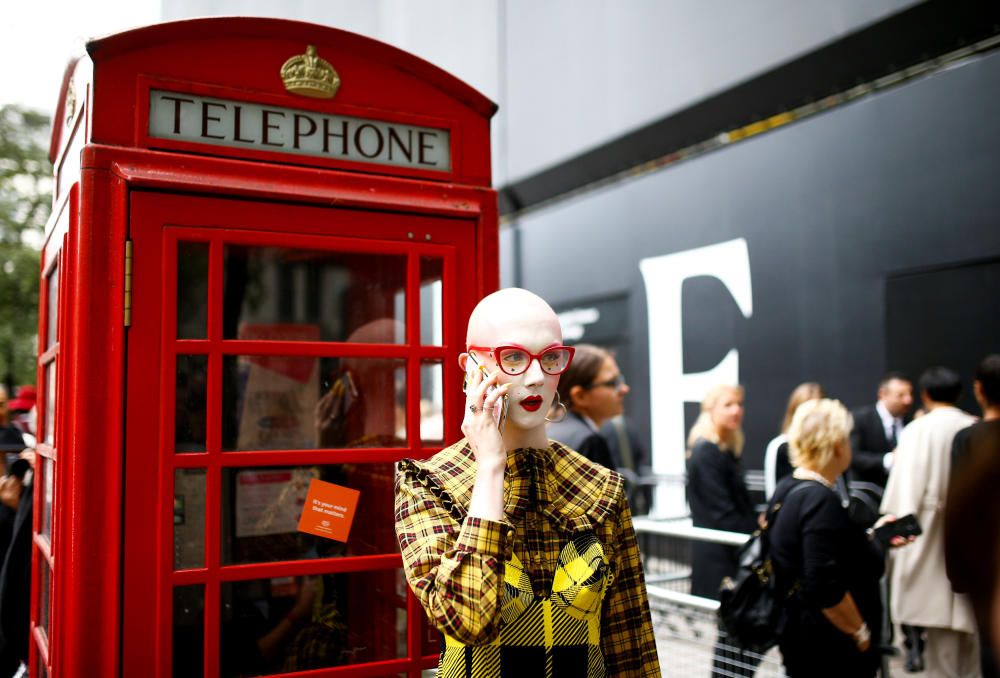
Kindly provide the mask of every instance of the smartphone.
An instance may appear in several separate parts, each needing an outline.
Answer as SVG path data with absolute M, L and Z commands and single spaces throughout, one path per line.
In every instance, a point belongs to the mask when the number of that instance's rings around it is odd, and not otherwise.
M 504 395 L 497 403 L 494 409 L 493 414 L 494 420 L 501 434 L 503 433 L 507 416 L 508 408 L 508 396 Z M 476 370 L 481 370 L 483 374 L 483 379 L 487 378 L 489 374 L 484 367 L 479 364 L 472 353 L 469 353 L 469 358 L 466 363 L 466 373 L 463 385 L 463 391 L 467 393 L 468 386 Z M 492 386 L 487 389 L 487 396 L 498 390 L 496 386 Z
M 904 537 L 917 536 L 922 534 L 922 530 L 914 514 L 910 514 L 900 518 L 895 521 L 887 523 L 879 527 L 874 529 L 874 534 L 884 548 L 888 548 L 893 537 L 900 536 Z

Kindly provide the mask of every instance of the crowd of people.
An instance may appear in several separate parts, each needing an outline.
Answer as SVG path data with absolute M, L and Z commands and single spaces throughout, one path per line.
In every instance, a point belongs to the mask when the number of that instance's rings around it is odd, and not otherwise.
M 915 387 L 922 406 L 910 419 L 915 385 L 901 373 L 886 374 L 879 385 L 877 402 L 848 411 L 841 402 L 826 398 L 819 383 L 802 383 L 791 394 L 781 432 L 768 446 L 765 456 L 765 484 L 769 507 L 782 506 L 770 529 L 772 564 L 784 613 L 779 630 L 779 645 L 788 676 L 874 676 L 884 653 L 892 652 L 893 624 L 901 628 L 905 670 L 934 676 L 989 677 L 997 675 L 991 650 L 1000 647 L 1000 586 L 1000 505 L 993 495 L 1000 472 L 1000 355 L 989 355 L 981 363 L 974 377 L 974 394 L 983 414 L 981 421 L 957 407 L 963 380 L 955 371 L 940 366 L 924 370 Z M 743 390 L 731 384 L 710 389 L 688 439 L 687 492 L 693 525 L 734 532 L 753 533 L 761 516 L 749 499 L 742 463 Z M 718 599 L 723 578 L 736 576 L 737 548 L 696 542 L 692 549 L 692 594 Z M 714 675 L 753 675 L 758 657 L 720 641 L 716 646 Z M 874 532 L 903 516 L 914 516 L 921 534 L 883 541 Z
M 463 439 L 427 460 L 400 462 L 396 494 L 396 530 L 409 585 L 444 638 L 439 668 L 447 675 L 498 676 L 552 669 L 555 675 L 618 676 L 661 675 L 630 507 L 649 499 L 636 479 L 648 471 L 649 457 L 621 421 L 628 386 L 611 352 L 592 345 L 563 346 L 556 315 L 543 300 L 523 290 L 507 289 L 483 299 L 470 317 L 466 351 L 458 359 L 467 376 Z M 793 390 L 779 434 L 764 454 L 771 562 L 781 614 L 776 634 L 787 676 L 874 676 L 892 648 L 894 627 L 900 627 L 906 670 L 934 676 L 996 676 L 989 648 L 1000 646 L 999 504 L 990 496 L 1000 479 L 1000 355 L 986 357 L 975 376 L 974 392 L 983 412 L 982 422 L 956 408 L 962 379 L 949 368 L 928 368 L 914 385 L 904 374 L 890 373 L 879 384 L 877 402 L 850 410 L 811 381 Z M 764 515 L 751 499 L 742 462 L 744 391 L 739 385 L 720 385 L 708 391 L 687 441 L 687 497 L 694 526 L 750 534 L 764 523 Z M 691 545 L 691 594 L 719 599 L 720 585 L 739 568 L 736 547 L 697 541 Z M 760 656 L 725 641 L 722 632 L 714 650 L 713 676 L 753 676 Z M 923 406 L 910 418 L 916 393 Z

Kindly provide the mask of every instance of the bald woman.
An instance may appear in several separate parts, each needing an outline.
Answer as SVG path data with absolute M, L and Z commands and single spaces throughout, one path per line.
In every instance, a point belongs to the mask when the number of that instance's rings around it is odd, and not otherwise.
M 551 307 L 539 297 L 523 289 L 505 289 L 483 298 L 470 316 L 466 350 L 457 359 L 468 375 L 462 439 L 425 461 L 401 460 L 396 491 L 396 528 L 407 580 L 432 622 L 444 635 L 438 675 L 446 677 L 550 676 L 554 677 L 661 676 L 642 571 L 622 476 L 545 437 L 546 414 L 554 403 L 560 374 L 568 367 L 574 350 L 562 345 L 561 327 Z M 500 428 L 496 412 L 506 409 Z

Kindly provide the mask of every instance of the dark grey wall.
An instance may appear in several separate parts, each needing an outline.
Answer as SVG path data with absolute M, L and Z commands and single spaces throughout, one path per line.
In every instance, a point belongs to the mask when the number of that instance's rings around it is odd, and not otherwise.
M 763 446 L 776 431 L 789 390 L 803 380 L 816 380 L 851 407 L 873 401 L 878 377 L 905 356 L 887 356 L 886 281 L 918 269 L 961 265 L 1000 257 L 1000 53 L 994 53 L 679 165 L 566 200 L 518 219 L 520 262 L 511 262 L 513 247 L 502 249 L 503 285 L 520 284 L 541 294 L 560 310 L 620 295 L 626 305 L 622 355 L 633 388 L 628 411 L 647 441 L 652 415 L 649 410 L 647 301 L 638 263 L 641 259 L 741 238 L 748 242 L 754 314 L 745 320 L 721 283 L 709 277 L 687 280 L 683 299 L 685 372 L 699 371 L 715 365 L 731 347 L 740 351 L 740 381 L 747 386 L 747 466 L 759 466 Z M 928 321 L 927 333 L 961 348 L 961 333 Z M 969 323 L 998 323 L 996 318 L 969 318 Z M 993 334 L 1000 352 L 1000 327 Z

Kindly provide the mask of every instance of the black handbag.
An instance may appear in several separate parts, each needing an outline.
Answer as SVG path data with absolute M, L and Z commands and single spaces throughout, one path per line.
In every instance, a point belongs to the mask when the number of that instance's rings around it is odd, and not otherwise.
M 740 550 L 738 556 L 738 569 L 734 577 L 724 577 L 720 587 L 720 605 L 718 609 L 719 621 L 731 644 L 763 654 L 777 643 L 785 598 L 797 591 L 797 581 L 784 596 L 779 594 L 778 588 L 769 551 L 769 532 L 783 503 L 777 500 L 769 507 L 765 516 L 764 525 L 754 532 Z M 806 485 L 803 481 L 788 492 L 785 498 Z

